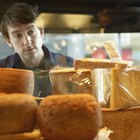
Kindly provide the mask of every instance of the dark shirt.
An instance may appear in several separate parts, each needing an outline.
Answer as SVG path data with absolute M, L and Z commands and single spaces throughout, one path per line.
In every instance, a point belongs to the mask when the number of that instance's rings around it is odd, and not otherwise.
M 33 94 L 34 96 L 43 97 L 50 95 L 52 92 L 52 88 L 50 80 L 49 73 L 50 69 L 54 68 L 55 67 L 73 67 L 74 59 L 72 57 L 61 55 L 63 54 L 51 52 L 43 45 L 42 49 L 43 49 L 45 55 L 45 59 L 44 60 L 38 67 L 34 67 L 34 68 L 27 67 L 23 64 L 21 59 L 19 55 L 16 53 L 5 58 L 0 60 L 0 67 L 7 68 L 25 69 L 32 70 L 34 73 L 35 84 L 34 88 L 34 92 Z

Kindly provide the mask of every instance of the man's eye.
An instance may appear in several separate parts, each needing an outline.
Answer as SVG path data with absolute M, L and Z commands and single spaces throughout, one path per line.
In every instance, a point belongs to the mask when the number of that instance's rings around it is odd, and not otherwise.
M 28 33 L 28 35 L 33 35 L 35 32 L 35 30 L 29 30 Z
M 22 34 L 16 34 L 15 33 L 14 38 L 18 39 L 22 38 Z

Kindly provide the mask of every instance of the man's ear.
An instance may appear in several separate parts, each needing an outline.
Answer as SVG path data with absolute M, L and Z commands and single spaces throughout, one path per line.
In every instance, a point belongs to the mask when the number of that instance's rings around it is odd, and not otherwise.
M 39 28 L 42 38 L 44 38 L 44 28 Z
M 6 39 L 6 42 L 10 48 L 13 48 L 13 46 L 10 40 L 11 39 Z

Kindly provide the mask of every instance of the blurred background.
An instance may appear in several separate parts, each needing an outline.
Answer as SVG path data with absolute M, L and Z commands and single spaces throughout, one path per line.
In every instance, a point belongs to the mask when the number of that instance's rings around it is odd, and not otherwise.
M 130 60 L 134 61 L 134 65 L 140 65 L 140 0 L 22 0 L 22 2 L 28 3 L 36 7 L 39 11 L 39 15 L 36 22 L 40 27 L 44 28 L 45 34 L 44 43 L 51 51 L 55 52 L 59 52 L 65 55 L 73 56 L 75 59 L 88 57 L 99 58 L 108 58 L 103 45 L 104 41 L 113 41 L 120 52 L 123 60 Z M 14 53 L 13 50 L 8 47 L 0 33 L 0 59 L 5 57 L 10 54 Z M 0 9 L 0 21 L 3 14 L 13 3 L 21 0 L 10 0 L 1 2 Z

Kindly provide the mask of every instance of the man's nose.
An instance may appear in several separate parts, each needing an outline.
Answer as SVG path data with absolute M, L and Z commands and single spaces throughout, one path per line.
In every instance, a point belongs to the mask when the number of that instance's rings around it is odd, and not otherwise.
M 28 45 L 27 46 L 31 44 L 31 37 L 28 35 L 24 35 L 24 45 Z

